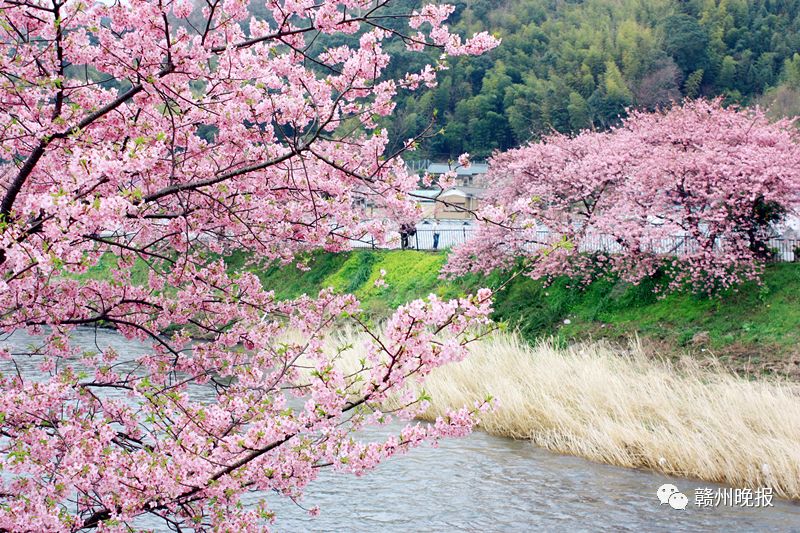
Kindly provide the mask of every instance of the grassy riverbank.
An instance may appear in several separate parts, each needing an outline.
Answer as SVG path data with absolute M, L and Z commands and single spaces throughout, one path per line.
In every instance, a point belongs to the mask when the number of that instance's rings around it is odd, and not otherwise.
M 543 338 L 552 338 L 561 346 L 588 339 L 605 339 L 625 345 L 632 336 L 639 336 L 646 350 L 662 355 L 678 356 L 688 352 L 700 359 L 717 359 L 729 368 L 747 374 L 776 374 L 800 380 L 800 263 L 768 265 L 762 284 L 750 283 L 714 298 L 682 293 L 659 299 L 652 291 L 655 279 L 636 286 L 611 280 L 598 281 L 583 289 L 572 288 L 568 279 L 557 279 L 550 287 L 528 278 L 517 278 L 498 294 L 495 301 L 495 319 L 519 330 L 524 339 L 534 343 Z M 249 267 L 281 300 L 315 293 L 326 287 L 357 294 L 367 315 L 376 321 L 407 301 L 434 293 L 444 297 L 453 297 L 484 286 L 498 287 L 505 278 L 500 273 L 484 276 L 471 275 L 455 281 L 439 280 L 439 272 L 446 259 L 446 254 L 411 251 L 356 251 L 342 254 L 319 253 L 309 257 L 306 271 L 290 266 L 269 266 Z M 107 256 L 84 277 L 110 278 L 113 257 Z M 242 267 L 247 258 L 241 253 L 225 258 L 233 270 Z M 146 268 L 137 262 L 134 266 L 134 282 L 144 283 Z M 373 286 L 382 269 L 386 271 L 387 286 L 380 288 Z
M 500 334 L 473 345 L 471 358 L 436 370 L 424 386 L 432 401 L 427 417 L 434 417 L 449 407 L 458 407 L 490 394 L 500 399 L 500 407 L 483 419 L 483 428 L 492 434 L 529 440 L 545 448 L 619 466 L 645 468 L 659 472 L 744 487 L 771 486 L 780 496 L 800 500 L 800 364 L 800 264 L 781 264 L 768 266 L 762 285 L 752 283 L 713 299 L 689 294 L 674 294 L 659 300 L 652 292 L 654 280 L 639 286 L 604 279 L 580 290 L 570 286 L 569 280 L 559 279 L 549 286 L 526 278 L 517 278 L 497 295 L 495 318 L 517 329 L 520 335 Z M 485 286 L 496 287 L 505 279 L 500 273 L 445 282 L 437 277 L 446 255 L 411 251 L 318 254 L 309 258 L 306 269 L 271 266 L 248 266 L 281 299 L 316 293 L 325 286 L 358 295 L 367 314 L 376 321 L 404 302 L 433 292 L 447 298 Z M 105 260 L 86 276 L 106 278 L 114 265 Z M 232 268 L 241 268 L 247 258 L 238 253 L 226 259 Z M 355 338 L 333 338 L 334 346 L 362 344 Z M 387 287 L 374 287 L 382 269 L 386 271 Z M 766 372 L 791 379 L 763 379 Z M 734 376 L 730 369 L 747 373 L 747 378 Z M 632 335 L 640 340 L 631 348 Z M 143 281 L 141 268 L 135 280 Z M 354 361 L 362 356 L 351 351 Z
M 656 279 L 637 286 L 611 280 L 599 281 L 582 290 L 571 287 L 568 279 L 559 279 L 549 286 L 527 278 L 518 278 L 497 295 L 495 318 L 519 329 L 525 339 L 532 342 L 551 336 L 562 345 L 581 340 L 603 338 L 624 344 L 632 336 L 640 336 L 647 349 L 658 353 L 675 355 L 690 352 L 701 358 L 712 355 L 734 370 L 747 373 L 768 373 L 800 377 L 800 263 L 770 265 L 766 271 L 763 285 L 749 283 L 713 299 L 686 293 L 660 299 L 651 292 Z M 316 254 L 309 259 L 307 272 L 291 267 L 270 267 L 254 269 L 265 285 L 275 290 L 278 298 L 292 298 L 304 293 L 313 294 L 327 286 L 354 293 L 360 298 L 367 313 L 373 317 L 385 316 L 395 307 L 407 301 L 433 292 L 445 297 L 457 295 L 484 286 L 498 286 L 504 278 L 498 273 L 488 276 L 469 276 L 457 281 L 438 280 L 438 271 L 446 260 L 445 254 L 410 251 L 356 251 L 342 254 Z M 388 288 L 373 287 L 381 269 L 386 270 Z M 241 264 L 245 258 L 236 254 L 228 259 L 232 266 Z
M 749 488 L 769 486 L 781 497 L 800 500 L 800 385 L 792 382 L 742 379 L 720 369 L 700 368 L 692 358 L 673 363 L 648 357 L 635 345 L 624 351 L 602 344 L 577 344 L 563 350 L 548 342 L 532 346 L 515 336 L 501 334 L 472 345 L 470 356 L 465 361 L 436 369 L 424 383 L 432 406 L 424 417 L 432 420 L 450 408 L 470 405 L 490 394 L 499 400 L 498 409 L 483 416 L 482 428 L 493 435 L 530 440 L 538 446 L 612 465 L 647 469 L 666 474 Z M 349 349 L 339 362 L 345 370 L 354 370 L 359 366 L 357 350 Z M 332 345 L 362 345 L 357 335 L 347 334 L 331 340 Z

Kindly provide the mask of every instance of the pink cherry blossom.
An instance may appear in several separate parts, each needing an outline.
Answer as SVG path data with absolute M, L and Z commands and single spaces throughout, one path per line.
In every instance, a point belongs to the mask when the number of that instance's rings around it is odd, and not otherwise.
M 361 206 L 365 199 L 402 221 L 418 215 L 407 195 L 417 184 L 400 157 L 417 139 L 410 139 L 397 154 L 377 119 L 392 114 L 397 93 L 433 87 L 447 57 L 393 79 L 386 75 L 393 59 L 386 51 L 397 45 L 421 52 L 420 58 L 483 53 L 499 43 L 485 33 L 463 40 L 443 25 L 453 7 L 432 5 L 405 15 L 363 0 L 214 0 L 209 2 L 137 0 L 118 2 L 55 0 L 3 4 L 0 48 L 0 331 L 24 330 L 40 339 L 29 355 L 13 353 L 0 342 L 0 359 L 17 363 L 31 357 L 40 374 L 4 373 L 0 377 L 0 531 L 128 531 L 143 514 L 164 521 L 164 527 L 188 530 L 261 531 L 275 518 L 269 503 L 281 495 L 297 499 L 324 466 L 362 474 L 387 457 L 425 442 L 468 433 L 484 405 L 458 410 L 432 425 L 414 425 L 389 439 L 361 442 L 352 433 L 392 416 L 410 420 L 425 406 L 410 386 L 438 366 L 465 357 L 465 344 L 487 331 L 490 293 L 445 302 L 433 298 L 401 307 L 380 334 L 362 324 L 357 299 L 329 291 L 282 302 L 247 269 L 232 269 L 219 258 L 235 251 L 249 259 L 246 267 L 270 261 L 301 266 L 311 250 L 340 251 L 367 232 L 383 243 L 391 238 L 391 221 L 366 221 Z M 335 365 L 337 351 L 324 348 L 332 329 L 348 320 L 370 337 L 361 371 L 346 375 Z M 146 347 L 146 353 L 132 357 L 104 347 L 97 353 L 83 353 L 70 342 L 73 328 L 111 325 L 123 336 Z M 374 417 L 389 396 L 406 402 L 393 412 Z M 337 46 L 326 48 L 319 33 L 336 34 Z M 90 270 L 102 261 L 110 275 L 100 279 Z M 247 492 L 259 493 L 259 503 L 239 505 Z M 288 331 L 301 335 L 302 341 L 286 341 Z M 399 30 L 403 16 L 413 29 Z M 383 26 L 389 14 L 393 30 Z
M 527 273 L 536 278 L 549 278 L 565 274 L 586 282 L 609 272 L 635 284 L 663 269 L 669 276 L 668 291 L 687 286 L 706 293 L 732 287 L 744 280 L 759 278 L 767 250 L 764 245 L 770 231 L 779 231 L 782 215 L 798 211 L 800 204 L 800 145 L 796 127 L 789 121 L 770 123 L 760 109 L 723 108 L 720 101 L 698 101 L 683 104 L 661 113 L 632 112 L 619 127 L 603 133 L 587 131 L 573 138 L 555 133 L 539 142 L 495 156 L 490 165 L 491 190 L 479 216 L 482 221 L 478 236 L 451 254 L 446 270 L 451 274 L 515 267 L 518 258 L 525 257 Z
M 449 170 L 438 177 L 437 183 L 438 187 L 444 190 L 452 188 L 456 185 L 456 178 L 457 174 L 456 170 Z

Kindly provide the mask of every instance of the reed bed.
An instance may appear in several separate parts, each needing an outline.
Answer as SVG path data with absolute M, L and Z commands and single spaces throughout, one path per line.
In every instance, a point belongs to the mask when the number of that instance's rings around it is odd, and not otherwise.
M 433 419 L 447 409 L 471 403 L 490 394 L 499 400 L 499 407 L 482 418 L 482 429 L 493 435 L 529 440 L 543 448 L 617 466 L 648 469 L 662 473 L 743 487 L 772 487 L 777 496 L 800 500 L 800 388 L 794 383 L 768 380 L 750 381 L 720 369 L 701 368 L 689 360 L 677 364 L 648 357 L 635 342 L 625 351 L 603 343 L 579 344 L 563 350 L 546 341 L 532 347 L 511 334 L 499 334 L 474 344 L 467 360 L 438 369 L 425 381 L 425 389 L 433 400 L 424 418 Z M 361 344 L 351 333 L 344 332 L 331 342 Z M 359 358 L 355 348 L 345 353 L 341 364 L 351 366 Z

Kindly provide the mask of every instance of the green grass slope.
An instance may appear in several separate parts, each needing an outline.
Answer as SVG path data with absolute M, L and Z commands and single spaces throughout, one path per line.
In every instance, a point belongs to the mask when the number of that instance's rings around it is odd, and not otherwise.
M 495 318 L 518 328 L 529 341 L 542 336 L 554 336 L 565 341 L 590 337 L 623 340 L 635 334 L 673 351 L 687 350 L 714 353 L 722 358 L 744 360 L 756 366 L 797 356 L 800 343 L 800 264 L 776 264 L 766 268 L 762 286 L 752 282 L 713 298 L 681 292 L 660 298 L 652 292 L 654 281 L 636 286 L 611 280 L 596 281 L 584 289 L 571 287 L 568 279 L 558 279 L 548 286 L 528 278 L 517 278 L 498 293 L 495 304 Z M 498 287 L 504 279 L 500 273 L 485 276 L 471 275 L 455 281 L 440 280 L 437 273 L 446 260 L 445 254 L 410 251 L 355 251 L 341 254 L 315 254 L 309 257 L 306 271 L 289 266 L 254 269 L 266 287 L 275 290 L 279 298 L 294 298 L 304 293 L 314 294 L 324 287 L 332 287 L 339 291 L 355 293 L 361 300 L 365 311 L 374 317 L 386 316 L 396 307 L 410 300 L 435 293 L 443 297 L 457 296 L 484 286 Z M 240 267 L 246 258 L 236 254 L 227 259 L 232 268 Z M 387 287 L 375 288 L 374 283 L 385 269 Z

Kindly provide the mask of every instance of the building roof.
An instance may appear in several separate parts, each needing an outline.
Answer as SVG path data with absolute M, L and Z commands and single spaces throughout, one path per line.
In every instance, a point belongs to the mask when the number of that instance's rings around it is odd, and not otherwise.
M 486 174 L 488 170 L 488 164 L 482 163 L 474 163 L 467 167 L 460 167 L 455 168 L 457 176 L 468 176 L 480 174 Z M 443 174 L 452 169 L 448 163 L 431 163 L 426 170 L 429 174 Z

